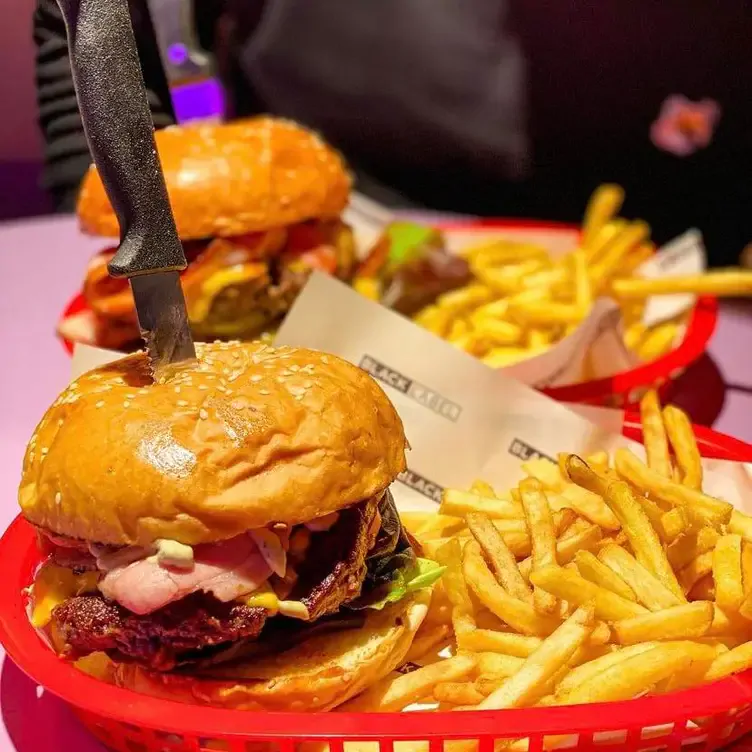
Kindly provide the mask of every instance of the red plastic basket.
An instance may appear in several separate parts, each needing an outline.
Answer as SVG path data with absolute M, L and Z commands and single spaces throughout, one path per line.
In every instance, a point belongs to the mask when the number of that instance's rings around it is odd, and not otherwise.
M 617 703 L 499 711 L 368 714 L 329 713 L 319 714 L 242 712 L 187 705 L 149 697 L 99 682 L 56 657 L 28 622 L 23 592 L 40 561 L 34 531 L 23 519 L 17 517 L 0 541 L 0 560 L 7 564 L 0 582 L 0 640 L 11 658 L 34 680 L 70 704 L 87 728 L 99 739 L 117 752 L 200 752 L 204 750 L 228 750 L 232 752 L 293 752 L 297 749 L 312 752 L 386 752 L 452 752 L 451 740 L 473 741 L 479 752 L 493 752 L 496 741 L 527 739 L 529 752 L 541 752 L 566 734 L 568 751 L 625 750 L 632 752 L 671 752 L 682 749 L 700 752 L 718 749 L 752 730 L 752 671 L 713 684 L 672 694 Z M 706 456 L 737 461 L 752 462 L 752 446 L 707 429 L 695 428 L 701 450 Z M 631 438 L 642 439 L 637 417 L 626 416 L 624 433 Z

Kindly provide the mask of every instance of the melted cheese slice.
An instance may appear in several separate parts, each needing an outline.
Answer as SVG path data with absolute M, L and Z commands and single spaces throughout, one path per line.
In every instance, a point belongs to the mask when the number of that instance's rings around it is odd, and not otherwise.
M 51 619 L 52 611 L 66 600 L 83 593 L 96 591 L 99 573 L 95 571 L 77 575 L 70 570 L 51 563 L 45 563 L 40 569 L 30 590 L 32 604 L 31 623 L 36 628 L 42 628 L 47 626 Z

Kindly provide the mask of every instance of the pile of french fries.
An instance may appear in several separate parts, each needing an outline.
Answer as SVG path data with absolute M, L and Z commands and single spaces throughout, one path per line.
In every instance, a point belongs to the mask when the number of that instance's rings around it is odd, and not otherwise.
M 627 448 L 618 449 L 611 458 L 604 452 L 583 458 L 570 454 L 559 455 L 558 463 L 538 458 L 522 464 L 527 477 L 514 489 L 500 493 L 478 480 L 469 491 L 447 490 L 438 514 L 408 513 L 403 518 L 426 552 L 447 568 L 433 592 L 431 607 L 407 659 L 422 667 L 382 680 L 346 706 L 346 710 L 401 711 L 426 702 L 443 709 L 502 709 L 625 700 L 670 692 L 713 681 L 752 667 L 752 518 L 702 491 L 703 467 L 688 416 L 674 406 L 661 409 L 655 392 L 648 393 L 641 402 L 646 464 Z
M 540 354 L 571 333 L 589 314 L 595 300 L 601 297 L 611 297 L 620 304 L 623 318 L 625 345 L 643 361 L 652 361 L 672 348 L 684 323 L 684 316 L 648 327 L 641 320 L 649 296 L 682 293 L 722 296 L 746 296 L 752 294 L 752 272 L 739 269 L 716 271 L 700 275 L 647 279 L 636 275 L 636 271 L 656 250 L 650 239 L 650 228 L 644 221 L 628 221 L 618 217 L 624 197 L 623 189 L 614 185 L 602 185 L 593 195 L 586 210 L 579 247 L 555 259 L 545 248 L 527 243 L 499 240 L 468 248 L 464 252 L 475 279 L 467 286 L 443 295 L 415 316 L 416 322 L 493 367 L 504 367 Z

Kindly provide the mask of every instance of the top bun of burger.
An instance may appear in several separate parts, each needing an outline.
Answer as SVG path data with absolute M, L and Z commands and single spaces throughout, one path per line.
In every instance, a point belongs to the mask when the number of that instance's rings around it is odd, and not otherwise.
M 291 122 L 267 117 L 259 117 L 227 124 L 166 128 L 155 133 L 156 143 L 179 236 L 183 240 L 195 240 L 212 237 L 229 237 L 281 227 L 312 219 L 337 219 L 348 202 L 351 183 L 343 159 L 315 134 Z M 90 234 L 119 238 L 119 226 L 96 168 L 92 165 L 84 179 L 79 196 L 77 210 L 82 229 Z
M 304 349 L 274 348 L 256 343 L 197 344 L 198 364 L 180 369 L 162 383 L 152 384 L 146 354 L 138 353 L 85 374 L 67 388 L 44 415 L 27 449 L 18 499 L 26 518 L 54 534 L 110 545 L 147 545 L 162 537 L 191 545 L 222 540 L 277 522 L 297 525 L 380 494 L 405 467 L 405 438 L 400 418 L 384 393 L 366 373 L 339 358 Z

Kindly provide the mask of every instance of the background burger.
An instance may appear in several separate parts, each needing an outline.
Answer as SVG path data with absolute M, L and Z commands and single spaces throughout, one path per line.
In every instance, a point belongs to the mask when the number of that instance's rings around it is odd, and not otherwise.
M 189 264 L 182 278 L 193 333 L 200 339 L 253 338 L 272 326 L 285 314 L 312 269 L 319 269 L 349 281 L 356 262 L 352 232 L 339 218 L 349 199 L 351 181 L 342 158 L 315 134 L 290 122 L 264 116 L 228 124 L 167 128 L 154 134 L 172 209 Z M 82 184 L 77 211 L 83 231 L 110 239 L 111 247 L 93 259 L 87 271 L 82 293 L 90 310 L 65 319 L 58 329 L 66 339 L 113 348 L 138 347 L 139 335 L 131 293 L 126 281 L 109 278 L 106 267 L 117 246 L 119 227 L 96 168 L 92 165 Z
M 39 543 L 47 557 L 30 589 L 31 620 L 68 660 L 105 652 L 110 660 L 111 678 L 124 686 L 179 699 L 243 708 L 326 710 L 344 701 L 401 664 L 426 610 L 426 588 L 441 574 L 437 564 L 418 558 L 415 545 L 402 528 L 388 486 L 405 467 L 406 440 L 396 411 L 376 383 L 359 369 L 335 357 L 311 351 L 252 344 L 222 343 L 198 346 L 198 364 L 179 371 L 164 384 L 151 384 L 146 356 L 139 353 L 86 374 L 68 387 L 44 416 L 27 449 L 19 498 L 24 515 L 38 530 Z

